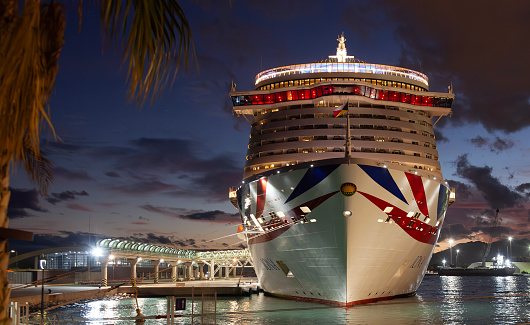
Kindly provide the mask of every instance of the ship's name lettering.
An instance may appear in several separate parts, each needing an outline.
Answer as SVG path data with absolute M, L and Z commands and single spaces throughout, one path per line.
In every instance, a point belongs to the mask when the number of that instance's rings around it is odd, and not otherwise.
M 262 258 L 260 259 L 266 270 L 270 271 L 275 270 L 281 270 L 277 264 L 273 262 L 270 258 Z
M 424 256 L 417 256 L 413 263 L 410 266 L 410 268 L 420 268 L 424 263 L 426 259 Z

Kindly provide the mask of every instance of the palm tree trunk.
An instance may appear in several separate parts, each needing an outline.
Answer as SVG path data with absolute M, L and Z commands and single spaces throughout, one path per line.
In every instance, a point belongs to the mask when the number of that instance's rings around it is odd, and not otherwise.
M 0 238 L 0 325 L 10 324 L 11 322 L 7 312 L 10 300 L 10 289 L 7 276 L 7 272 L 9 261 L 8 239 Z M 10 198 L 9 183 L 9 159 L 4 153 L 0 159 L 0 227 L 4 228 L 8 228 L 8 223 L 7 210 Z

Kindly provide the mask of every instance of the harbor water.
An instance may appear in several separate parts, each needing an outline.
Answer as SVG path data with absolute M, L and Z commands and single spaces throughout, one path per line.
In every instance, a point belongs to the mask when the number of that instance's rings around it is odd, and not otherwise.
M 530 277 L 520 276 L 492 277 L 469 277 L 428 275 L 424 279 L 415 296 L 384 301 L 346 308 L 284 299 L 266 296 L 262 293 L 244 297 L 217 297 L 217 303 L 209 296 L 202 307 L 201 297 L 195 297 L 193 305 L 189 297 L 186 303 L 186 310 L 176 312 L 175 324 L 191 324 L 192 306 L 194 311 L 194 324 L 343 324 L 530 324 Z M 64 319 L 73 319 L 76 324 L 135 324 L 130 318 L 136 315 L 137 302 L 134 298 L 112 299 L 84 302 L 50 311 L 49 315 L 60 315 Z M 143 314 L 149 316 L 166 315 L 167 299 L 163 298 L 138 298 L 138 304 Z M 147 319 L 144 324 L 167 324 L 167 319 Z M 201 318 L 201 309 L 206 316 Z

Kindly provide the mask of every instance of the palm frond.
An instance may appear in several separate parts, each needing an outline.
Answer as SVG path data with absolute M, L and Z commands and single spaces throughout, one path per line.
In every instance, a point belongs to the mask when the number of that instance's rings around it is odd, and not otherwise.
M 151 101 L 164 90 L 171 76 L 173 81 L 179 70 L 180 62 L 184 61 L 186 69 L 190 60 L 190 52 L 195 58 L 195 52 L 189 24 L 180 5 L 174 0 L 162 0 L 158 1 L 142 0 L 103 0 L 101 4 L 101 18 L 103 28 L 109 40 L 121 38 L 121 46 L 124 46 L 124 61 L 128 62 L 128 75 L 127 80 L 130 98 L 135 100 L 137 104 L 143 105 L 147 97 L 151 96 Z
M 32 181 L 37 187 L 42 196 L 46 196 L 49 191 L 51 183 L 53 182 L 53 163 L 45 157 L 44 153 L 40 150 L 38 153 L 34 152 L 31 148 L 27 147 L 25 151 L 25 155 L 23 158 L 24 166 L 27 173 Z
M 0 21 L 2 32 L 0 38 L 0 146 L 11 160 L 17 161 L 24 160 L 28 147 L 38 158 L 40 142 L 39 138 L 44 121 L 53 132 L 47 105 L 54 83 L 57 70 L 57 60 L 64 41 L 64 7 L 60 4 L 53 2 L 42 6 L 38 0 L 26 0 L 21 13 L 14 11 L 9 19 Z

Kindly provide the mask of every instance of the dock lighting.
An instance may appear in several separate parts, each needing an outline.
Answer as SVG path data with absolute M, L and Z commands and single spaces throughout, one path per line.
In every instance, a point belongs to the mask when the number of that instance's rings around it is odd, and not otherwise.
M 310 167 L 313 167 L 315 165 L 311 164 Z
M 350 217 L 352 214 L 352 212 L 348 210 L 345 210 L 343 213 L 344 216 L 346 217 Z
M 512 243 L 512 239 L 513 239 L 511 236 L 508 238 L 510 246 L 508 257 L 509 258 L 511 258 L 512 249 L 511 245 Z
M 103 250 L 101 248 L 97 247 L 95 248 L 91 251 L 91 253 L 93 256 L 97 256 L 98 257 L 103 255 Z
M 450 265 L 452 265 L 452 245 L 454 241 L 452 240 L 454 239 L 449 239 L 450 249 Z
M 446 260 L 444 259 L 442 260 L 443 266 L 445 269 Z

